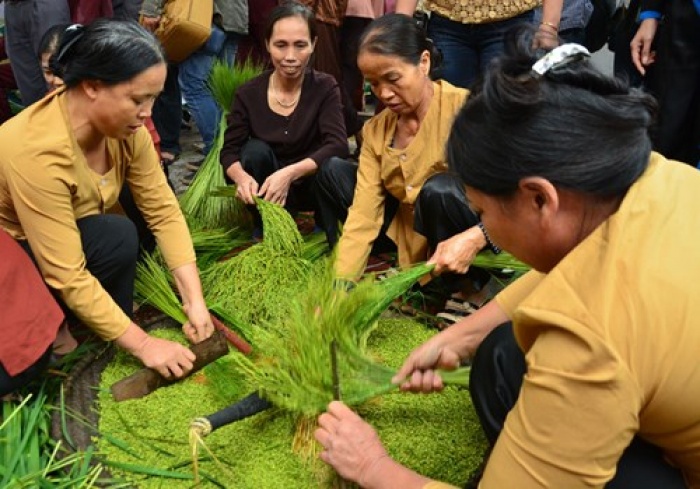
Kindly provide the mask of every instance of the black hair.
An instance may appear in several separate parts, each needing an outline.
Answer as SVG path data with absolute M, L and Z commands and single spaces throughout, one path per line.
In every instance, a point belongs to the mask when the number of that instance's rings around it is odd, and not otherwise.
M 488 68 L 454 121 L 447 148 L 448 164 L 461 177 L 465 184 L 490 195 L 506 196 L 514 193 L 523 177 L 536 176 L 544 178 L 556 186 L 596 197 L 609 198 L 622 196 L 646 169 L 651 151 L 649 132 L 656 112 L 656 103 L 652 97 L 636 89 L 630 89 L 625 81 L 604 75 L 595 69 L 586 56 L 557 65 L 541 76 L 531 69 L 540 54 L 532 49 L 533 30 L 529 28 L 512 33 L 507 37 L 505 54 Z
M 68 88 L 78 85 L 82 80 L 98 80 L 108 85 L 113 85 L 127 81 L 151 67 L 166 62 L 162 48 L 153 35 L 136 22 L 107 19 L 99 19 L 84 27 L 76 24 L 66 29 L 62 37 L 60 45 L 55 55 L 55 63 L 61 68 L 63 81 Z
M 64 32 L 72 24 L 56 24 L 47 29 L 40 40 L 38 52 L 39 57 L 45 54 L 54 55 L 57 51 L 60 42 Z
M 378 18 L 371 22 L 364 31 L 360 39 L 358 53 L 365 52 L 388 56 L 395 56 L 412 65 L 418 65 L 423 52 L 428 51 L 431 61 L 430 74 L 434 73 L 439 67 L 443 57 L 431 40 L 427 38 L 424 30 L 413 17 L 402 14 L 392 13 Z
M 291 17 L 301 17 L 307 24 L 311 41 L 317 39 L 317 27 L 315 17 L 313 11 L 304 5 L 294 1 L 287 1 L 274 8 L 268 17 L 265 32 L 265 40 L 268 41 L 272 38 L 272 32 L 275 24 L 280 20 Z

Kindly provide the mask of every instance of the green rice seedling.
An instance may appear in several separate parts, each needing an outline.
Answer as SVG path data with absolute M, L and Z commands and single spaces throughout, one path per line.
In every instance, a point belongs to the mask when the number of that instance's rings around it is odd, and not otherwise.
M 224 228 L 216 229 L 195 229 L 191 230 L 191 236 L 197 259 L 197 263 L 200 270 L 204 270 L 233 250 L 246 245 L 250 243 L 249 232 L 236 228 L 228 229 Z
M 348 292 L 334 290 L 334 276 L 330 261 L 316 267 L 310 276 L 306 292 L 292 300 L 287 314 L 281 320 L 265 322 L 261 328 L 254 329 L 252 342 L 256 345 L 258 355 L 252 358 L 236 354 L 232 357 L 239 370 L 244 372 L 250 385 L 256 386 L 262 396 L 277 406 L 297 414 L 314 415 L 322 411 L 334 396 L 333 379 L 329 346 L 334 340 L 337 344 L 338 374 L 342 388 L 342 400 L 351 405 L 357 405 L 397 387 L 390 381 L 396 371 L 375 361 L 366 351 L 366 341 L 381 314 L 395 298 L 402 294 L 415 282 L 431 270 L 431 266 L 421 265 L 400 272 L 384 281 L 376 282 L 370 276 Z M 446 383 L 456 382 L 462 385 L 467 381 L 463 371 L 456 374 L 446 374 L 444 379 Z
M 314 262 L 321 258 L 329 253 L 329 246 L 325 234 L 323 233 L 314 232 L 303 237 L 304 242 L 303 243 L 301 257 L 310 262 Z
M 202 276 L 203 289 L 208 302 L 218 304 L 222 310 L 235 315 L 244 323 L 256 325 L 265 320 L 285 316 L 290 298 L 303 286 L 310 267 L 309 263 L 300 258 L 288 256 L 259 243 L 225 261 L 214 264 Z
M 249 217 L 244 205 L 237 199 L 211 199 L 209 193 L 212 188 L 226 185 L 225 177 L 219 161 L 220 152 L 223 146 L 226 126 L 226 117 L 230 109 L 236 90 L 244 83 L 258 75 L 263 69 L 249 62 L 230 67 L 224 63 L 215 63 L 210 76 L 209 85 L 213 95 L 222 108 L 222 115 L 220 120 L 216 139 L 190 186 L 180 198 L 180 204 L 190 226 L 194 228 L 225 228 L 237 226 L 244 228 L 249 227 Z
M 47 402 L 48 398 L 44 385 L 36 394 L 30 394 L 20 403 L 2 402 L 0 430 L 0 487 L 7 488 L 60 487 L 93 487 L 101 471 L 101 464 L 91 464 L 93 454 L 91 449 L 68 454 L 61 445 L 51 438 L 49 426 L 50 412 Z
M 275 251 L 294 257 L 300 257 L 302 252 L 304 241 L 297 227 L 296 223 L 289 213 L 280 206 L 256 197 L 255 201 L 262 218 L 265 244 Z
M 244 323 L 257 324 L 263 321 L 271 321 L 285 316 L 292 297 L 304 288 L 311 264 L 302 258 L 303 240 L 294 221 L 287 211 L 281 206 L 257 199 L 257 203 L 263 222 L 264 241 L 250 247 L 229 259 L 211 266 L 202 276 L 203 287 L 208 301 L 219 305 L 222 310 L 233 314 Z M 219 189 L 225 195 L 230 189 Z
M 161 311 L 181 324 L 183 324 L 188 321 L 187 316 L 182 308 L 180 301 L 173 289 L 170 280 L 170 273 L 167 271 L 158 254 L 145 254 L 137 264 L 137 269 L 134 287 L 135 295 L 141 302 L 149 304 Z
M 210 74 L 209 85 L 210 90 L 221 110 L 226 113 L 230 112 L 237 89 L 243 84 L 259 75 L 263 71 L 263 67 L 248 59 L 242 63 L 238 63 L 231 68 L 227 63 L 220 61 L 216 61 L 213 66 Z
M 495 254 L 489 250 L 485 250 L 478 253 L 472 262 L 472 266 L 492 270 L 511 270 L 523 273 L 529 271 L 530 267 L 517 259 L 507 252 L 503 251 L 499 254 Z

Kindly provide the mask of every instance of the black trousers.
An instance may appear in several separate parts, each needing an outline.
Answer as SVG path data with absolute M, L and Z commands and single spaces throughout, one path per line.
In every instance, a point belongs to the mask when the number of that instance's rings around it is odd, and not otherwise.
M 81 237 L 81 242 L 86 261 L 86 268 L 100 283 L 105 290 L 129 318 L 133 316 L 133 296 L 136 265 L 139 253 L 139 241 L 136 225 L 127 217 L 114 214 L 88 216 L 76 221 Z M 54 293 L 68 320 L 77 321 L 76 317 L 58 295 Z M 36 261 L 27 241 L 19 242 L 33 260 Z
M 268 177 L 285 166 L 277 157 L 271 147 L 264 141 L 257 139 L 251 139 L 241 148 L 240 161 L 243 169 L 255 179 L 260 187 Z M 313 174 L 291 183 L 285 206 L 290 212 L 303 211 L 314 211 L 316 221 L 321 221 L 318 209 L 318 202 L 315 196 L 315 187 L 316 175 Z M 261 218 L 255 206 L 247 206 L 253 216 L 256 227 L 261 225 Z M 322 226 L 322 222 L 317 223 Z
M 517 400 L 526 370 L 524 355 L 516 343 L 511 323 L 507 323 L 498 327 L 487 336 L 479 347 L 473 360 L 470 375 L 470 392 L 474 406 L 489 443 L 494 445 L 503 427 L 506 416 Z M 616 476 L 605 486 L 611 489 L 629 489 L 648 488 L 671 489 L 686 487 L 680 471 L 665 462 L 661 450 L 636 436 L 618 461 Z
M 52 347 L 50 346 L 35 363 L 15 376 L 11 376 L 0 362 L 0 397 L 4 396 L 26 386 L 32 381 L 40 377 L 42 373 L 46 371 L 51 357 Z
M 447 172 L 435 174 L 426 180 L 416 200 L 414 210 L 414 230 L 425 237 L 431 250 L 435 250 L 439 243 L 478 224 L 479 219 L 469 208 L 462 183 L 456 175 Z M 327 214 L 323 221 L 336 224 L 328 226 L 327 237 L 330 245 L 335 245 L 338 238 L 338 222 L 344 223 L 347 218 L 349 208 L 352 204 L 357 178 L 358 163 L 337 158 L 331 158 L 320 169 L 317 175 L 317 192 L 320 202 L 320 206 Z M 399 203 L 394 197 L 386 193 L 384 220 L 378 239 L 390 241 L 385 234 L 396 213 Z M 447 288 L 454 291 L 460 289 L 465 276 L 454 274 L 445 274 L 442 278 Z M 470 269 L 466 277 L 479 285 L 483 285 L 489 278 L 488 273 L 482 270 Z

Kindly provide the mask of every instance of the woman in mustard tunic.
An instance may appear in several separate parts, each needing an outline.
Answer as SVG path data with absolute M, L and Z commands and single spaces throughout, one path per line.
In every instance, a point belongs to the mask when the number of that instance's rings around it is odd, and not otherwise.
M 194 356 L 186 347 L 147 335 L 132 319 L 133 291 L 139 241 L 135 224 L 126 217 L 107 213 L 117 202 L 122 186 L 128 185 L 137 207 L 156 239 L 178 287 L 189 321 L 183 328 L 191 341 L 200 341 L 213 334 L 213 326 L 203 298 L 191 239 L 177 201 L 160 167 L 157 154 L 144 122 L 150 115 L 154 100 L 163 88 L 166 66 L 161 48 L 154 37 L 134 22 L 99 20 L 86 27 L 76 25 L 65 32 L 55 60 L 62 65 L 65 88 L 57 90 L 25 110 L 0 128 L 0 225 L 32 255 L 44 279 L 63 304 L 68 314 L 74 316 L 106 340 L 111 340 L 165 376 L 181 376 L 191 368 Z
M 478 225 L 478 217 L 468 208 L 463 187 L 457 178 L 449 173 L 444 152 L 452 121 L 468 96 L 468 91 L 445 82 L 433 82 L 429 76 L 438 59 L 430 43 L 412 18 L 399 14 L 388 14 L 372 22 L 360 40 L 358 64 L 373 90 L 386 109 L 367 123 L 364 129 L 364 141 L 358 165 L 336 158 L 319 170 L 317 181 L 325 208 L 335 210 L 336 220 L 344 223 L 337 249 L 336 271 L 341 279 L 356 280 L 362 274 L 374 242 L 384 234 L 397 246 L 399 264 L 405 266 L 431 258 L 436 265 L 435 273 L 450 272 L 465 274 L 475 254 L 487 245 L 486 235 Z M 483 283 L 486 279 L 481 273 L 470 271 L 471 278 Z M 337 239 L 332 229 L 327 238 L 332 245 Z

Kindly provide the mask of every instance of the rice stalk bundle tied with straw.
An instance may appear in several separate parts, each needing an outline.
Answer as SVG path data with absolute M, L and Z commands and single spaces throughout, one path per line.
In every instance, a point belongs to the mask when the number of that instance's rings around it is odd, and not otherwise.
M 226 126 L 226 117 L 230 109 L 236 91 L 240 86 L 261 73 L 262 68 L 249 62 L 229 67 L 226 63 L 216 62 L 213 67 L 210 76 L 209 85 L 213 95 L 221 107 L 222 111 L 216 139 L 190 186 L 180 199 L 180 204 L 190 226 L 195 229 L 202 228 L 209 228 L 228 227 L 245 225 L 248 219 L 248 214 L 243 204 L 238 199 L 212 199 L 209 193 L 211 189 L 226 184 L 224 173 L 219 161 L 220 153 L 223 146 Z
M 289 300 L 303 288 L 311 266 L 310 262 L 302 258 L 304 241 L 299 232 L 294 221 L 287 211 L 281 206 L 258 199 L 256 200 L 263 222 L 264 241 L 256 244 L 227 260 L 211 266 L 202 276 L 203 288 L 208 301 L 219 305 L 222 310 L 233 313 L 245 323 L 254 324 L 283 317 L 287 314 Z M 231 191 L 227 189 L 222 193 Z

